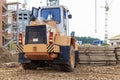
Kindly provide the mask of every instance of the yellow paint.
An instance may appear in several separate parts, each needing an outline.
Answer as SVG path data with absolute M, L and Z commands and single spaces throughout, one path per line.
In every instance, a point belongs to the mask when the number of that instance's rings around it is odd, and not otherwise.
M 41 22 L 39 21 L 41 20 L 36 19 L 38 20 L 32 21 L 31 21 L 29 26 L 33 26 L 40 25 L 45 25 L 45 23 Z
M 65 36 L 58 36 L 60 35 L 56 36 L 55 40 L 55 44 L 63 46 L 70 46 L 71 37 Z
M 75 45 L 75 49 L 73 50 L 78 51 L 78 48 L 79 46 L 76 42 Z
M 47 45 L 45 44 L 26 44 L 28 45 L 24 45 L 23 49 L 23 53 L 24 51 L 25 53 L 28 52 L 47 52 Z M 60 47 L 56 45 L 54 45 L 54 52 L 59 53 L 60 51 Z
M 46 20 L 43 22 L 51 27 L 56 28 L 57 24 L 56 26 L 56 21 L 54 20 Z
M 59 54 L 60 50 L 60 47 L 56 45 L 54 47 L 54 52 L 58 52 Z
M 27 52 L 26 54 L 25 52 L 25 57 L 26 57 L 32 60 L 52 60 L 54 59 L 50 57 L 48 53 L 36 52 Z
M 29 45 L 24 45 L 23 49 L 25 53 L 26 52 L 47 52 L 46 46 L 47 47 L 45 44 L 27 44 Z M 36 51 L 35 49 L 36 47 Z

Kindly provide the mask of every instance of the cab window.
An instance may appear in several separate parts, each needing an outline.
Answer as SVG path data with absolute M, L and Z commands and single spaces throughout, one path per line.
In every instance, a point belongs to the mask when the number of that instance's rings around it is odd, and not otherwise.
M 61 21 L 60 12 L 60 8 L 43 8 L 41 11 L 41 16 L 43 19 L 44 20 L 56 20 L 58 25 Z

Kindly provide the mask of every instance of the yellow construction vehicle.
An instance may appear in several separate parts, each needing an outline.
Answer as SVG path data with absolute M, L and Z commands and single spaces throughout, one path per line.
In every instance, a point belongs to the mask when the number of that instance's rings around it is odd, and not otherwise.
M 78 46 L 74 37 L 74 31 L 69 37 L 68 19 L 72 17 L 69 11 L 66 7 L 57 5 L 53 6 L 54 5 L 50 6 L 35 8 L 33 6 L 31 20 L 30 25 L 26 26 L 25 35 L 23 33 L 19 33 L 19 43 L 17 46 L 17 50 L 19 54 L 19 61 L 22 65 L 24 69 L 35 69 L 40 66 L 43 66 L 47 64 L 54 64 L 58 65 L 65 71 L 73 71 L 74 68 L 77 62 L 78 64 L 79 60 L 78 51 Z M 51 2 L 55 0 L 53 0 L 47 0 Z M 54 1 L 58 1 L 56 0 Z

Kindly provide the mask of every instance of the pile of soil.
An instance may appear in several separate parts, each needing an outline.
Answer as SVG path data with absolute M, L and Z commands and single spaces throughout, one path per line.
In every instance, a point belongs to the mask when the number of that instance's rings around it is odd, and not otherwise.
M 2 47 L 0 47 L 0 64 L 3 63 L 13 62 L 17 62 L 17 55 L 14 55 L 11 53 L 6 49 Z

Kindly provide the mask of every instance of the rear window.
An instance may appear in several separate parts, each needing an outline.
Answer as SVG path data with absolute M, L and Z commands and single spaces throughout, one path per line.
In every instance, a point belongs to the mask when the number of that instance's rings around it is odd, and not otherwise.
M 46 26 L 42 26 L 44 25 L 40 26 L 27 26 L 26 29 L 25 42 L 25 44 L 46 44 Z

